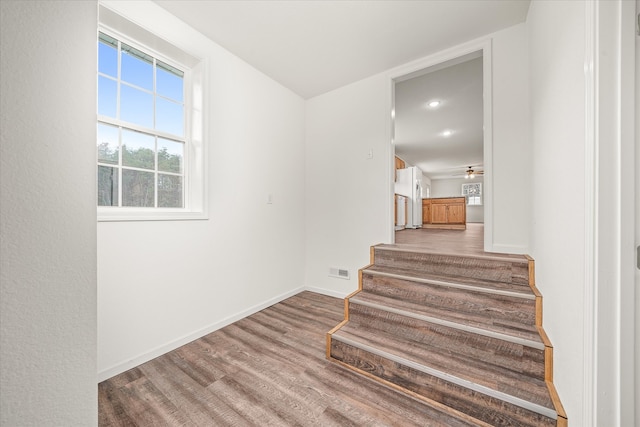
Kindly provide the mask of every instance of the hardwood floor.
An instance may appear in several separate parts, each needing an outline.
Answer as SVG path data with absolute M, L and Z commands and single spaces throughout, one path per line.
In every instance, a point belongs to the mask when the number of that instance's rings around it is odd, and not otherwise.
M 431 252 L 436 252 L 444 254 L 475 255 L 486 255 L 490 253 L 484 252 L 484 224 L 480 223 L 467 223 L 467 230 L 461 230 L 429 229 L 428 228 L 412 229 L 406 229 L 395 232 L 395 241 L 396 245 L 407 246 Z
M 99 384 L 99 426 L 380 426 L 463 426 L 472 424 L 451 417 L 444 412 L 368 379 L 327 360 L 325 356 L 325 333 L 343 319 L 343 300 L 309 292 L 304 292 Z
M 408 229 L 400 230 L 395 232 L 395 244 L 408 245 L 443 252 L 451 252 L 469 254 L 476 254 L 484 252 L 484 224 L 478 223 L 468 223 L 465 230 L 428 229 L 430 228 Z

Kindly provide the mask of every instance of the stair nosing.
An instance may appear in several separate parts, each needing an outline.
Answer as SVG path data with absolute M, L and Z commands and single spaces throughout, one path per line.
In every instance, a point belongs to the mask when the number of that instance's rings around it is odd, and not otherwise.
M 381 350 L 377 349 L 366 344 L 333 334 L 332 338 L 349 345 L 388 359 L 396 363 L 399 363 L 424 373 L 475 391 L 500 400 L 553 419 L 557 419 L 557 413 L 555 410 L 517 397 L 473 382 L 439 370 L 431 368 L 400 356 Z
M 494 253 L 480 254 L 471 254 L 449 253 L 441 252 L 420 248 L 410 248 L 398 246 L 378 245 L 373 248 L 381 250 L 386 250 L 400 252 L 407 252 L 443 256 L 449 256 L 461 258 L 470 258 L 487 260 L 528 264 L 529 260 L 524 256 L 516 258 L 509 257 Z
M 363 269 L 363 273 L 380 276 L 393 278 L 435 285 L 473 291 L 483 293 L 505 296 L 531 300 L 535 300 L 536 296 L 532 294 L 513 292 L 515 291 L 507 291 L 496 289 L 486 288 L 463 284 L 432 279 L 428 279 L 406 275 L 373 270 L 366 268 L 368 269 Z
M 497 339 L 532 348 L 539 350 L 544 350 L 545 346 L 543 342 L 538 342 L 497 332 L 458 323 L 441 319 L 423 315 L 403 310 L 385 306 L 367 301 L 358 300 L 356 296 L 349 301 L 372 308 L 392 313 L 422 321 L 447 327 L 492 338 Z

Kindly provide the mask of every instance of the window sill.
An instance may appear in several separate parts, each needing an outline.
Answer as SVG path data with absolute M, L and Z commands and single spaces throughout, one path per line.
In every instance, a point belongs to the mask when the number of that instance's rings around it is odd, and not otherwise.
M 98 208 L 97 213 L 97 222 L 125 221 L 172 221 L 195 220 L 208 220 L 208 213 L 201 211 L 191 211 L 172 209 L 148 209 L 104 208 Z

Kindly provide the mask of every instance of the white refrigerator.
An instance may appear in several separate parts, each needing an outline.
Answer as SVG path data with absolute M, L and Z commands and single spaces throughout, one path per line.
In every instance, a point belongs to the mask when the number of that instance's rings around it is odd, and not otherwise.
M 407 197 L 407 228 L 422 228 L 422 172 L 418 167 L 410 167 L 403 169 L 398 169 L 396 172 L 395 193 Z

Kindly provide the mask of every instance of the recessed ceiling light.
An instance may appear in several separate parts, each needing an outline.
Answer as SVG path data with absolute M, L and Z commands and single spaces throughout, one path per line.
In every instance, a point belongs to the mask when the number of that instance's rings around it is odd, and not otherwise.
M 432 100 L 434 101 L 430 101 L 427 105 L 431 108 L 435 108 L 438 107 L 441 103 L 441 102 L 437 100 Z
M 452 135 L 452 131 L 450 130 L 446 130 L 442 132 L 442 135 L 446 137 L 450 136 Z

